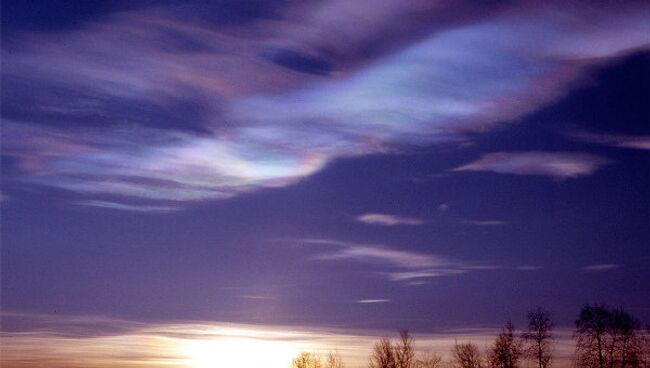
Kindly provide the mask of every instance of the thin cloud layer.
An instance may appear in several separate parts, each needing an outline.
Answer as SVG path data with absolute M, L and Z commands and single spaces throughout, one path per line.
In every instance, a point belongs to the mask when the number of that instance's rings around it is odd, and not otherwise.
M 466 219 L 462 219 L 458 221 L 463 224 L 479 226 L 499 226 L 504 225 L 507 223 L 505 221 L 497 220 L 478 220 Z
M 643 150 L 650 150 L 650 136 L 633 136 L 627 135 L 603 134 L 584 132 L 571 134 L 570 136 L 580 141 L 614 147 L 623 148 Z
M 583 271 L 588 272 L 602 272 L 611 270 L 615 269 L 619 267 L 619 265 L 615 264 L 593 264 L 595 265 L 590 265 L 582 268 Z
M 46 367 L 103 368 L 144 364 L 149 367 L 203 367 L 235 363 L 239 367 L 260 367 L 243 355 L 251 351 L 258 352 L 268 360 L 268 367 L 285 367 L 290 365 L 291 359 L 301 351 L 310 351 L 324 355 L 335 349 L 349 366 L 364 366 L 375 342 L 381 337 L 394 331 L 384 331 L 333 329 L 312 329 L 308 327 L 274 326 L 212 322 L 147 323 L 115 319 L 78 316 L 11 314 L 3 313 L 3 322 L 15 317 L 30 326 L 17 331 L 3 331 L 1 336 L 3 343 L 0 347 L 3 366 L 18 367 L 42 366 Z M 458 341 L 471 341 L 482 344 L 488 344 L 498 332 L 495 328 L 449 330 L 437 333 L 415 334 L 417 353 L 432 350 L 448 358 L 454 344 Z M 558 328 L 555 357 L 558 364 L 569 364 L 574 347 L 569 330 Z M 120 330 L 105 331 L 105 326 L 121 326 Z
M 487 154 L 475 161 L 456 168 L 452 171 L 477 171 L 492 172 L 502 174 L 525 175 L 546 176 L 559 179 L 576 178 L 582 176 L 588 176 L 592 174 L 601 167 L 609 163 L 608 159 L 595 155 L 577 152 L 550 152 L 529 151 L 525 152 L 497 152 Z
M 360 304 L 369 304 L 388 303 L 392 301 L 389 299 L 360 299 L 362 300 L 357 300 L 353 303 Z
M 332 250 L 327 250 L 314 257 L 318 260 L 329 261 L 350 261 L 378 265 L 381 269 L 380 273 L 392 281 L 404 282 L 444 276 L 460 275 L 469 272 L 498 269 L 498 266 L 461 261 L 437 255 L 391 248 L 381 245 L 362 244 L 324 239 L 303 239 L 301 243 L 315 245 L 323 245 L 336 248 Z
M 421 219 L 409 217 L 403 217 L 394 215 L 374 213 L 368 213 L 357 217 L 356 220 L 363 223 L 371 225 L 389 226 L 404 225 L 420 225 L 425 222 Z
M 585 68 L 602 60 L 647 47 L 647 16 L 642 3 L 615 6 L 554 3 L 496 7 L 493 13 L 478 12 L 472 4 L 461 2 L 447 9 L 436 3 L 426 7 L 397 1 L 379 4 L 364 2 L 279 7 L 274 14 L 216 28 L 200 18 L 183 17 L 172 7 L 118 13 L 56 34 L 22 32 L 4 44 L 3 69 L 3 117 L 10 127 L 3 132 L 3 154 L 19 159 L 18 171 L 11 179 L 69 190 L 96 200 L 131 205 L 131 200 L 146 200 L 159 207 L 161 201 L 191 201 L 226 198 L 258 189 L 290 185 L 318 171 L 337 158 L 385 152 L 397 146 L 427 144 L 456 139 L 520 117 L 564 95 L 578 83 Z M 541 169 L 541 175 L 572 177 L 589 174 L 598 163 L 571 169 Z M 404 24 L 394 22 L 395 14 L 403 14 Z

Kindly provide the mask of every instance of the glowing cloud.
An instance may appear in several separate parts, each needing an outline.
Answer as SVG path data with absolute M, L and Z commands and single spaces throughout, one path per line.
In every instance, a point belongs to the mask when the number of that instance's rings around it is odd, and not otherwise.
M 454 7 L 440 27 L 421 29 L 421 21 L 391 26 L 395 14 L 424 14 L 434 20 L 440 12 L 439 5 L 418 6 L 396 1 L 383 4 L 336 2 L 335 6 L 287 6 L 278 20 L 214 29 L 202 22 L 179 18 L 172 8 L 117 14 L 74 30 L 55 34 L 22 34 L 11 41 L 12 51 L 3 57 L 3 90 L 12 89 L 12 95 L 3 94 L 3 115 L 13 126 L 3 131 L 4 154 L 20 159 L 19 180 L 81 193 L 100 203 L 110 202 L 126 206 L 146 199 L 153 206 L 167 206 L 160 201 L 190 201 L 227 198 L 256 189 L 289 185 L 316 172 L 336 158 L 384 152 L 398 145 L 430 144 L 458 138 L 522 116 L 562 96 L 577 84 L 585 67 L 602 60 L 647 47 L 648 16 L 642 4 L 615 5 L 544 4 L 499 7 L 492 15 L 464 17 L 463 4 Z M 602 163 L 570 160 L 562 170 L 538 163 L 532 172 L 560 177 L 587 175 Z M 531 172 L 524 168 L 507 170 L 493 165 L 492 170 Z M 458 170 L 479 169 L 484 161 Z M 396 37 L 376 37 L 391 33 Z
M 212 322 L 157 323 L 147 323 L 96 317 L 32 315 L 22 314 L 18 316 L 23 322 L 33 323 L 35 318 L 40 327 L 11 332 L 1 332 L 0 361 L 3 367 L 41 367 L 100 368 L 137 366 L 182 368 L 227 367 L 255 368 L 264 367 L 288 367 L 292 357 L 301 351 L 311 351 L 321 355 L 335 349 L 340 353 L 347 366 L 354 367 L 365 366 L 373 345 L 387 331 L 362 331 L 358 330 L 298 328 L 283 326 L 267 326 Z M 444 356 L 448 355 L 457 339 L 468 340 L 488 344 L 498 331 L 493 329 L 464 329 L 445 331 L 435 334 L 416 334 L 416 351 L 433 350 Z M 557 345 L 554 355 L 559 366 L 569 366 L 574 348 L 569 330 L 556 329 Z M 104 330 L 108 326 L 120 326 L 119 330 Z M 376 302 L 380 303 L 384 300 L 368 300 L 366 304 Z M 5 313 L 3 319 L 12 318 Z

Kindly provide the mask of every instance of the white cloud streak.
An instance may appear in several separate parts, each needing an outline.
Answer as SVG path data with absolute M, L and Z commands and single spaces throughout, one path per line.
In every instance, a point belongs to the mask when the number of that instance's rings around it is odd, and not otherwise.
M 578 152 L 554 152 L 527 151 L 523 152 L 498 152 L 486 154 L 476 161 L 458 167 L 452 170 L 457 172 L 468 171 L 491 172 L 503 174 L 545 176 L 560 179 L 565 179 L 591 175 L 602 166 L 607 165 L 611 161 L 600 156 Z
M 354 303 L 359 304 L 373 304 L 388 303 L 392 301 L 389 299 L 360 299 L 362 300 L 358 300 L 354 301 Z
M 621 266 L 614 264 L 593 264 L 595 265 L 591 265 L 583 267 L 582 270 L 586 272 L 600 272 L 609 271 L 617 268 Z
M 161 213 L 165 213 L 177 211 L 180 208 L 172 206 L 163 206 L 141 205 L 137 205 L 125 204 L 107 201 L 95 200 L 87 200 L 89 201 L 77 202 L 77 205 L 103 208 L 115 210 L 138 212 Z
M 432 254 L 403 250 L 398 250 L 379 245 L 362 244 L 323 239 L 305 239 L 300 242 L 306 244 L 334 246 L 336 250 L 326 251 L 315 256 L 316 260 L 331 261 L 352 261 L 383 266 L 385 270 L 378 273 L 386 276 L 389 280 L 403 282 L 445 276 L 459 275 L 469 272 L 498 269 L 500 266 L 467 262 Z
M 644 150 L 650 150 L 650 136 L 638 136 L 626 135 L 606 134 L 602 134 L 586 132 L 582 132 L 578 133 L 570 134 L 571 137 L 580 141 L 614 147 L 631 149 Z
M 403 217 L 394 215 L 375 213 L 368 213 L 356 217 L 356 220 L 363 223 L 371 225 L 389 226 L 404 225 L 420 225 L 424 223 L 424 221 L 420 219 L 411 217 Z

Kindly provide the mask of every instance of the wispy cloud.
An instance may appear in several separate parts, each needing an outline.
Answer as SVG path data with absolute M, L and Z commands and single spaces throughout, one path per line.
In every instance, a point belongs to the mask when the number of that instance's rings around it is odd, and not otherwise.
M 555 152 L 526 151 L 522 152 L 498 152 L 486 154 L 476 161 L 457 167 L 452 171 L 483 171 L 504 174 L 545 176 L 560 179 L 574 178 L 591 175 L 599 168 L 609 163 L 611 161 L 601 156 L 578 152 Z
M 411 217 L 403 217 L 394 215 L 374 213 L 369 213 L 356 217 L 356 220 L 363 223 L 373 225 L 389 226 L 404 225 L 420 225 L 424 223 L 424 221 L 420 219 Z
M 650 150 L 650 136 L 637 136 L 627 135 L 607 134 L 584 132 L 571 133 L 569 136 L 580 141 L 597 144 L 615 147 L 633 149 L 646 150 Z
M 384 266 L 386 270 L 378 272 L 393 281 L 406 281 L 456 275 L 476 271 L 497 269 L 499 266 L 487 264 L 457 260 L 438 255 L 390 248 L 382 245 L 373 245 L 322 239 L 305 239 L 300 242 L 307 244 L 332 246 L 337 249 L 326 251 L 315 256 L 316 260 L 335 261 L 352 261 L 379 265 Z
M 480 220 L 464 219 L 460 219 L 459 222 L 463 224 L 479 226 L 499 226 L 504 225 L 507 223 L 505 221 L 497 220 Z
M 360 299 L 362 300 L 358 300 L 354 301 L 354 303 L 359 304 L 369 304 L 388 303 L 392 301 L 389 299 Z
M 262 300 L 260 301 L 267 300 L 271 300 L 276 298 L 272 296 L 260 295 L 243 295 L 240 297 L 244 299 L 255 300 Z
M 89 200 L 87 201 L 77 202 L 76 205 L 95 207 L 117 210 L 126 211 L 142 212 L 159 213 L 164 213 L 177 211 L 180 208 L 172 206 L 162 206 L 146 205 L 126 204 L 108 201 L 94 200 Z
M 199 321 L 168 323 L 152 323 L 86 316 L 41 315 L 19 314 L 9 315 L 5 312 L 2 316 L 4 323 L 14 318 L 21 322 L 22 329 L 1 332 L 2 354 L 0 358 L 3 367 L 32 367 L 35 362 L 46 367 L 59 367 L 62 361 L 66 367 L 88 367 L 105 368 L 137 365 L 151 367 L 212 366 L 216 365 L 249 368 L 260 367 L 258 356 L 251 357 L 243 356 L 241 351 L 265 352 L 266 367 L 289 367 L 292 358 L 301 351 L 325 352 L 336 349 L 349 366 L 363 366 L 372 350 L 373 344 L 388 331 L 357 330 L 288 326 L 277 326 Z M 435 334 L 415 334 L 418 352 L 425 347 L 447 357 L 455 342 L 459 340 L 488 344 L 499 330 L 482 328 L 465 328 L 445 331 Z M 558 364 L 569 364 L 574 350 L 571 337 L 571 331 L 559 328 L 556 332 L 558 342 L 556 354 Z M 122 326 L 119 330 L 114 329 L 106 330 L 109 326 Z
M 519 271 L 526 271 L 528 272 L 533 271 L 537 271 L 542 269 L 543 268 L 539 266 L 527 265 L 521 265 L 514 268 Z
M 482 16 L 467 16 L 472 5 L 462 2 L 441 13 L 438 1 L 427 5 L 400 1 L 335 3 L 279 7 L 274 17 L 251 24 L 215 27 L 191 17 L 183 18 L 188 10 L 169 7 L 117 13 L 66 32 L 22 34 L 11 41 L 12 51 L 3 56 L 3 88 L 12 90 L 11 98 L 3 98 L 3 116 L 14 124 L 3 131 L 3 152 L 19 160 L 20 181 L 70 190 L 96 200 L 110 196 L 152 201 L 191 201 L 227 198 L 255 190 L 289 185 L 317 172 L 337 158 L 380 153 L 399 145 L 429 144 L 459 139 L 467 132 L 483 131 L 531 112 L 569 92 L 588 65 L 646 47 L 648 16 L 641 5 L 571 5 L 568 13 L 561 3 L 506 5 Z M 490 166 L 491 171 L 569 177 L 591 174 L 601 163 L 569 160 L 558 168 L 538 163 L 519 169 Z M 463 170 L 480 169 L 478 163 Z M 397 13 L 402 21 L 392 21 Z
M 595 265 L 590 265 L 582 268 L 583 271 L 588 272 L 602 272 L 612 270 L 617 268 L 621 266 L 614 264 L 593 264 Z

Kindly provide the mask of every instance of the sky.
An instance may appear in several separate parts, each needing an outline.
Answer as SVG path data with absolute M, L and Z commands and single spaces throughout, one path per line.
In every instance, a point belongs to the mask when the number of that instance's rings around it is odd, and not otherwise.
M 566 1 L 221 1 L 6 1 L 2 2 L 2 84 L 1 293 L 3 354 L 6 366 L 29 366 L 28 355 L 48 366 L 108 366 L 146 360 L 152 367 L 166 359 L 180 367 L 204 367 L 195 351 L 214 350 L 215 336 L 227 336 L 242 348 L 282 352 L 284 348 L 247 346 L 265 331 L 264 342 L 289 343 L 286 356 L 319 340 L 321 347 L 353 346 L 402 328 L 430 339 L 474 333 L 483 336 L 511 320 L 523 327 L 526 313 L 540 305 L 551 312 L 557 328 L 568 333 L 583 303 L 602 303 L 622 307 L 643 321 L 650 322 L 650 72 L 650 12 L 646 2 Z M 112 346 L 118 340 L 132 351 L 118 356 L 91 346 Z M 92 363 L 60 357 L 85 350 L 97 353 Z M 246 330 L 244 346 L 227 328 Z M 195 337 L 208 347 L 192 346 Z

